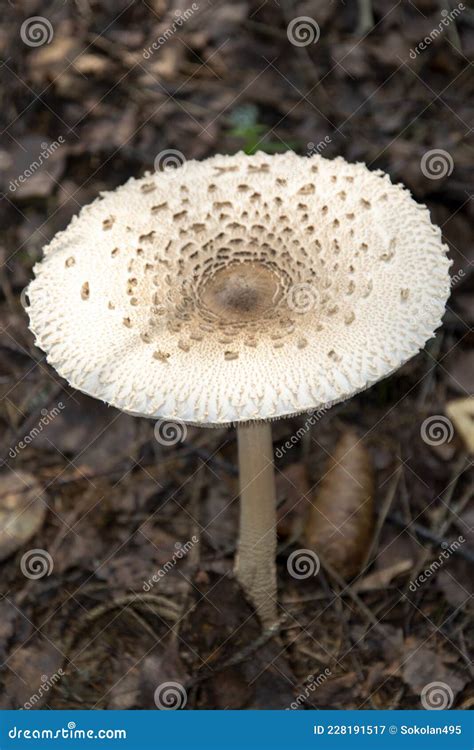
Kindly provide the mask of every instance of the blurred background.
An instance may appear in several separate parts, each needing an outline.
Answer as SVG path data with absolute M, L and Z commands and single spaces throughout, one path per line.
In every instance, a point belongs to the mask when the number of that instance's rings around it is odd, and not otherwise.
M 176 708 L 427 708 L 472 706 L 472 641 L 473 489 L 470 457 L 474 449 L 472 264 L 473 260 L 472 143 L 474 13 L 469 4 L 445 0 L 371 1 L 211 0 L 3 0 L 0 36 L 1 117 L 0 354 L 1 429 L 0 518 L 0 707 L 5 708 L 162 708 L 170 699 Z M 274 423 L 279 511 L 279 578 L 282 626 L 279 638 L 265 637 L 232 577 L 238 514 L 235 432 L 231 429 L 160 431 L 153 423 L 122 414 L 69 388 L 48 366 L 28 330 L 24 291 L 44 245 L 99 193 L 145 173 L 220 153 L 288 151 L 363 161 L 407 186 L 440 226 L 452 260 L 452 291 L 442 328 L 421 353 L 391 377 L 330 412 Z M 295 578 L 287 560 L 297 549 L 320 554 L 321 569 Z

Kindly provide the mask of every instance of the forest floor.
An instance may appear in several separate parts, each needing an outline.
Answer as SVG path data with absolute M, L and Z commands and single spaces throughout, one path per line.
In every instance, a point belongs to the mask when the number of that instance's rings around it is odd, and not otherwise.
M 173 682 L 184 688 L 187 708 L 287 708 L 299 697 L 299 708 L 422 708 L 427 686 L 441 682 L 441 700 L 457 708 L 472 708 L 473 485 L 467 441 L 446 415 L 447 405 L 474 392 L 473 261 L 472 143 L 474 12 L 465 8 L 443 26 L 452 5 L 431 0 L 366 3 L 374 18 L 360 16 L 357 3 L 322 2 L 176 1 L 13 0 L 3 4 L 0 37 L 1 114 L 0 365 L 2 460 L 0 483 L 0 707 L 155 709 L 157 687 Z M 157 157 L 172 148 L 191 160 L 221 153 L 292 150 L 364 162 L 408 186 L 417 201 L 427 204 L 449 247 L 453 282 L 443 326 L 424 351 L 385 381 L 308 423 L 303 416 L 274 423 L 275 449 L 303 429 L 291 450 L 276 451 L 279 524 L 278 575 L 282 622 L 280 635 L 266 639 L 232 575 L 238 519 L 235 430 L 190 428 L 174 446 L 156 441 L 153 422 L 128 416 L 74 391 L 49 367 L 29 332 L 23 292 L 44 245 L 99 193 L 153 168 Z M 303 580 L 290 576 L 287 563 L 291 552 L 308 547 L 304 529 L 324 480 L 343 511 L 355 488 L 327 475 L 328 459 L 346 439 L 358 444 L 355 477 L 375 476 L 368 511 L 376 520 L 368 541 L 353 522 L 344 530 L 350 573 L 335 562 Z M 293 45 L 286 30 L 301 15 L 316 21 L 318 36 L 311 44 Z M 50 566 L 45 576 L 25 575 L 26 553 L 38 549 Z M 25 42 L 25 19 L 42 16 L 45 43 Z M 443 153 L 431 173 L 421 167 L 435 148 Z M 439 434 L 426 438 L 426 423 L 431 418 Z M 41 167 L 30 169 L 42 150 L 48 153 Z M 166 565 L 158 584 L 146 585 Z M 25 441 L 44 418 L 47 424 Z M 22 520 L 8 529 L 13 514 Z

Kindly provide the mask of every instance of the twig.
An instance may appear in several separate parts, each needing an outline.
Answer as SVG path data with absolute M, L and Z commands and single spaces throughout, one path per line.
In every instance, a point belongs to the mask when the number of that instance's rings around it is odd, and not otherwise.
M 277 622 L 262 632 L 261 635 L 252 642 L 246 645 L 226 661 L 218 668 L 225 669 L 231 666 L 234 666 L 247 660 L 258 650 L 264 646 L 268 642 L 279 632 L 281 622 Z
M 449 506 L 457 483 L 460 477 L 469 465 L 469 461 L 465 455 L 462 455 L 453 468 L 453 476 L 443 501 L 446 506 L 446 515 L 450 514 L 439 527 L 438 531 L 433 531 L 418 522 L 412 522 L 408 523 L 397 513 L 392 513 L 387 516 L 387 519 L 401 527 L 413 529 L 417 534 L 426 539 L 441 546 L 449 547 L 451 543 L 445 536 L 452 524 L 455 516 L 460 514 L 472 496 L 472 488 L 468 489 L 454 509 Z M 467 549 L 461 546 L 451 551 L 459 555 L 469 561 L 474 563 L 474 554 Z M 426 562 L 430 554 L 427 550 L 418 562 L 415 572 L 411 575 L 414 579 L 422 569 Z
M 96 607 L 89 612 L 70 633 L 64 645 L 64 652 L 67 657 L 77 639 L 84 629 L 100 618 L 117 608 L 124 608 L 123 611 L 130 606 L 135 606 L 143 611 L 144 605 L 147 603 L 154 612 L 165 619 L 175 622 L 179 619 L 180 613 L 180 608 L 171 600 L 163 596 L 159 596 L 148 594 L 133 594 L 114 599 L 110 602 L 105 603 Z
M 392 506 L 398 486 L 402 472 L 402 468 L 399 464 L 394 474 L 380 512 L 377 519 L 376 526 L 371 543 L 360 567 L 360 571 L 359 575 L 363 573 L 371 560 L 374 552 L 378 544 L 379 537 L 383 526 Z
M 366 617 L 374 628 L 376 630 L 388 641 L 393 645 L 398 645 L 387 634 L 380 622 L 360 598 L 356 592 L 352 590 L 351 585 L 347 583 L 331 565 L 320 556 L 321 564 L 330 576 L 342 589 L 342 593 L 347 593 L 351 598 L 360 610 Z M 339 598 L 340 594 L 336 596 Z
M 374 20 L 372 4 L 372 0 L 358 0 L 358 10 L 359 16 L 357 30 L 357 34 L 363 35 L 370 31 L 374 25 Z
M 451 543 L 448 539 L 444 538 L 426 527 L 413 521 L 409 526 L 421 537 L 436 544 L 448 548 Z M 456 549 L 453 549 L 453 554 L 457 554 L 470 562 L 474 562 L 474 554 L 468 550 L 464 550 L 461 546 Z M 393 513 L 388 515 L 387 520 L 400 527 L 406 528 L 407 524 L 402 517 L 395 513 Z
M 155 642 L 157 638 L 156 632 L 155 634 L 154 630 L 150 626 L 147 621 L 136 612 L 132 607 L 128 607 L 123 611 L 128 615 L 133 618 L 137 622 L 138 622 L 143 629 L 152 637 Z

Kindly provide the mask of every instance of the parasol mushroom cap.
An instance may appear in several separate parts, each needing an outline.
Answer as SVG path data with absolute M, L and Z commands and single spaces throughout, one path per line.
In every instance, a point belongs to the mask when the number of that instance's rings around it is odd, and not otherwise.
M 209 426 L 280 417 L 329 406 L 366 388 L 418 353 L 440 324 L 450 287 L 449 265 L 439 228 L 432 225 L 427 207 L 417 204 L 403 186 L 392 184 L 387 175 L 341 158 L 301 157 L 291 152 L 270 156 L 265 154 L 218 156 L 200 162 L 191 160 L 178 170 L 151 174 L 106 193 L 87 207 L 47 246 L 28 290 L 31 329 L 50 363 L 73 387 L 130 413 Z

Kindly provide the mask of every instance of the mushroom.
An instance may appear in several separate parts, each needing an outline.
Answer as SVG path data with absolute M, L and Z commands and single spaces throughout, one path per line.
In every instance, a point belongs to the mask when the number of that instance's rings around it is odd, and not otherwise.
M 191 160 L 175 171 L 151 174 L 101 195 L 47 245 L 28 290 L 31 329 L 52 366 L 76 388 L 131 414 L 204 426 L 237 425 L 241 494 L 240 538 L 236 564 L 236 576 L 266 627 L 276 622 L 276 522 L 271 420 L 335 405 L 393 372 L 421 349 L 440 324 L 449 290 L 449 264 L 439 229 L 432 225 L 427 208 L 416 203 L 402 185 L 393 185 L 387 175 L 341 158 L 301 157 L 289 152 L 270 156 L 265 154 L 218 156 L 200 162 Z

